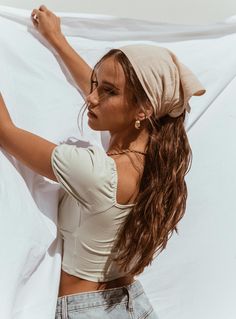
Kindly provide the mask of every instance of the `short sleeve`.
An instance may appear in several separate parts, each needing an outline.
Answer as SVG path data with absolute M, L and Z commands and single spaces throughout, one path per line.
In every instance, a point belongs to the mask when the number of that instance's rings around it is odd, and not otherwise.
M 51 160 L 52 168 L 57 179 L 60 184 L 64 189 L 68 193 L 78 201 L 89 209 L 95 211 L 107 209 L 114 204 L 114 193 L 115 183 L 114 168 L 103 150 L 95 146 L 91 146 L 87 148 L 78 147 L 74 145 L 62 144 L 57 146 L 56 146 L 52 153 Z

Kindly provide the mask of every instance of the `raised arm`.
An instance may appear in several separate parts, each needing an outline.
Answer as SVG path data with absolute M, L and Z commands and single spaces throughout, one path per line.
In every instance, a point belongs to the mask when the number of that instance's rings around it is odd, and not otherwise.
M 52 180 L 57 181 L 52 168 L 51 163 L 51 156 L 54 149 L 57 145 L 41 137 L 29 132 L 19 128 L 15 126 L 11 119 L 10 115 L 7 109 L 1 93 L 0 94 L 0 148 L 2 148 L 17 159 L 34 171 L 39 174 L 48 178 Z
M 91 68 L 69 44 L 64 36 L 61 31 L 60 22 L 60 18 L 56 16 L 53 12 L 49 11 L 43 4 L 39 9 L 40 10 L 34 9 L 31 15 L 33 23 L 36 28 L 48 42 L 52 45 L 59 55 L 68 69 L 75 81 L 79 87 L 84 98 L 90 93 L 90 81 L 92 70 Z
M 17 127 L 15 125 L 12 121 L 2 96 L 0 92 L 0 148 L 4 149 L 35 172 L 57 182 L 51 164 L 51 158 L 53 150 L 57 145 L 41 137 Z M 92 70 L 88 64 L 84 61 L 68 43 L 61 32 L 60 25 L 60 19 L 57 17 L 44 6 L 40 6 L 40 10 L 33 10 L 32 15 L 32 20 L 36 28 L 57 51 L 80 88 L 84 98 L 90 93 L 90 81 Z

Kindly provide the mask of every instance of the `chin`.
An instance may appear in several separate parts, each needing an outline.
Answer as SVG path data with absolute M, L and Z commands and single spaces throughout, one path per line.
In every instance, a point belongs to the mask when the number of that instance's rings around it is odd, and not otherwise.
M 92 121 L 88 121 L 88 126 L 92 129 L 96 131 L 101 131 L 102 129 L 98 126 L 100 125 L 95 125 L 97 124 L 90 122 Z
M 88 126 L 95 131 L 108 131 L 109 129 L 103 126 L 99 125 L 99 123 L 96 123 L 90 120 L 88 120 Z

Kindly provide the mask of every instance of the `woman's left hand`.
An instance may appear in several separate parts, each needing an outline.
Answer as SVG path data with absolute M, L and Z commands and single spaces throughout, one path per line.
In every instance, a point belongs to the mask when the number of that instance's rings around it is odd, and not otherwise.
M 32 21 L 34 25 L 36 28 L 45 39 L 53 46 L 64 37 L 61 30 L 61 25 L 60 18 L 55 15 L 52 11 L 48 10 L 46 6 L 42 5 L 41 5 L 38 10 L 34 9 L 31 14 Z

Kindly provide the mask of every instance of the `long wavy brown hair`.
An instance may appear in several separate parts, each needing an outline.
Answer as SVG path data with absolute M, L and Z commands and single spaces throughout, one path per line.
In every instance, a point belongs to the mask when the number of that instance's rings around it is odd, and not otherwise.
M 143 171 L 139 188 L 139 192 L 136 198 L 136 205 L 131 209 L 117 235 L 113 250 L 117 252 L 114 259 L 118 264 L 120 269 L 131 275 L 137 275 L 143 272 L 144 268 L 152 263 L 158 252 L 160 253 L 166 247 L 167 243 L 175 230 L 178 235 L 177 225 L 183 216 L 186 209 L 187 191 L 185 176 L 188 172 L 191 166 L 192 154 L 184 126 L 185 111 L 179 117 L 173 118 L 167 115 L 155 116 L 153 115 L 145 120 L 149 133 L 149 138 Z M 124 70 L 126 81 L 125 92 L 130 105 L 134 105 L 138 108 L 142 108 L 145 113 L 145 108 L 150 102 L 144 90 L 141 85 L 133 68 L 128 59 L 122 51 L 118 49 L 112 49 L 102 57 L 94 67 L 91 79 L 93 78 L 94 72 L 99 65 L 108 58 L 113 56 L 115 62 L 120 64 Z M 91 83 L 91 92 L 93 88 Z

